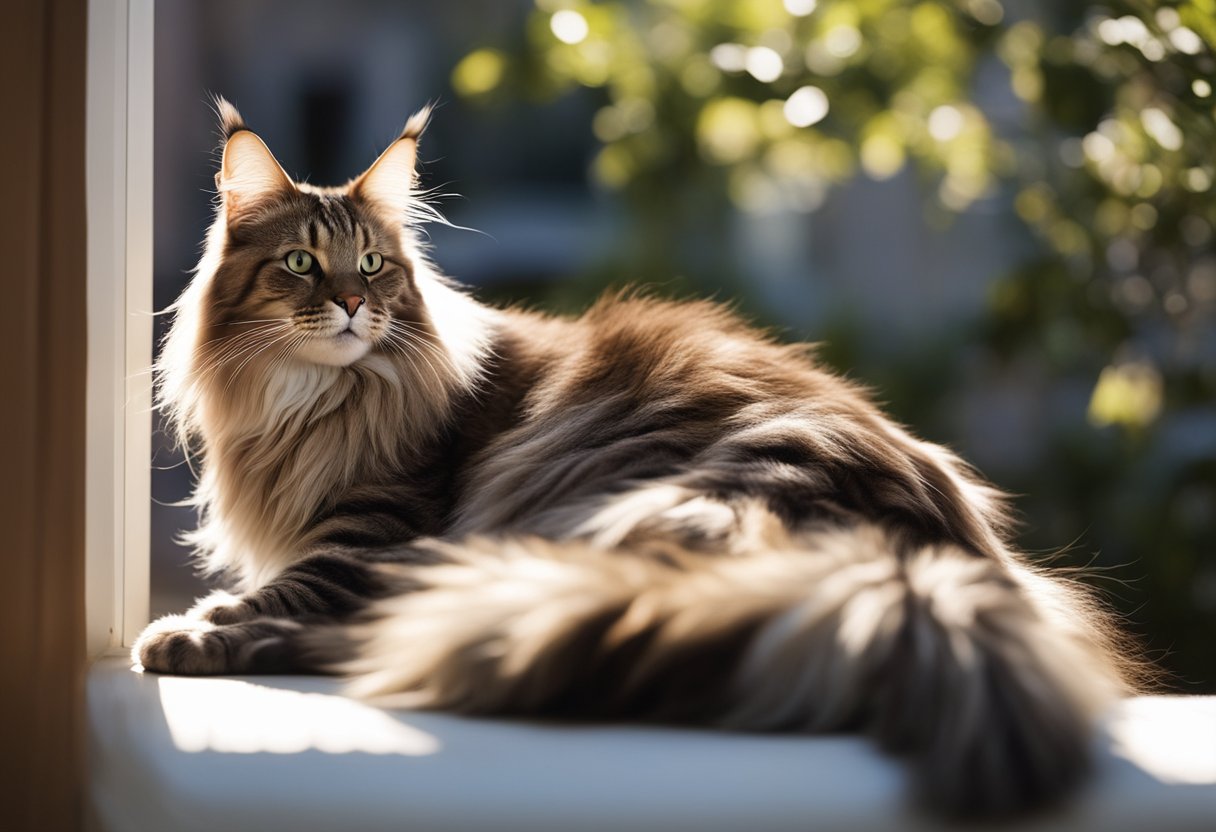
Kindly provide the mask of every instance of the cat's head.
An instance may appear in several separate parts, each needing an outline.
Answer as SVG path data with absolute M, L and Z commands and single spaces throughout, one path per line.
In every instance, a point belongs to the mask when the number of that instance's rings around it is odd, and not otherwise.
M 319 394 L 353 388 L 356 377 L 391 377 L 417 407 L 441 414 L 452 391 L 469 388 L 479 376 L 490 338 L 487 310 L 437 272 L 421 250 L 417 235 L 418 222 L 438 216 L 417 195 L 415 166 L 418 142 L 430 112 L 426 109 L 410 118 L 402 132 L 367 170 L 341 187 L 319 187 L 293 180 L 229 102 L 216 99 L 224 140 L 215 215 L 194 280 L 174 305 L 174 320 L 159 361 L 158 402 L 182 438 L 210 421 L 232 420 L 233 407 L 245 406 L 272 414 L 278 405 L 258 402 L 266 391 L 280 390 L 297 407 Z
M 245 325 L 290 348 L 293 359 L 338 366 L 351 365 L 394 336 L 394 322 L 419 318 L 421 300 L 416 283 L 412 237 L 402 228 L 418 202 L 413 193 L 418 140 L 429 116 L 426 110 L 412 117 L 401 134 L 366 171 L 343 186 L 324 188 L 294 181 L 232 106 L 221 98 L 217 103 L 225 138 L 221 166 L 215 178 L 219 195 L 217 223 L 223 227 L 222 253 L 209 286 L 206 323 L 213 329 Z

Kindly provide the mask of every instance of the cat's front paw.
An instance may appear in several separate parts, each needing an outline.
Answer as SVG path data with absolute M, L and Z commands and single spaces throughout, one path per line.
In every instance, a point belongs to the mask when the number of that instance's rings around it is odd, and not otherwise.
M 181 615 L 169 615 L 161 618 L 148 625 L 137 639 L 132 649 L 132 661 L 147 670 L 162 673 L 184 675 L 215 675 L 229 672 L 226 646 L 216 632 L 216 626 L 209 622 Z
M 185 613 L 188 618 L 217 625 L 225 625 L 238 623 L 250 620 L 258 616 L 242 598 L 222 590 L 218 590 L 199 600 Z

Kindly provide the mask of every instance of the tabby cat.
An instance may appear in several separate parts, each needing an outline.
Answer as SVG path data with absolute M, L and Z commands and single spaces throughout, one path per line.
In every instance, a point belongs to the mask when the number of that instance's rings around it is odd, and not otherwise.
M 576 320 L 482 305 L 435 269 L 416 233 L 431 211 L 418 193 L 414 157 L 429 113 L 419 113 L 367 171 L 341 188 L 294 182 L 230 104 L 220 100 L 223 147 L 217 210 L 195 278 L 179 299 L 159 370 L 159 403 L 182 441 L 200 453 L 199 528 L 189 537 L 209 571 L 228 576 L 240 594 L 217 593 L 150 625 L 134 645 L 133 659 L 151 672 L 195 674 L 325 671 L 347 675 L 352 693 L 386 702 L 475 713 L 656 720 L 748 730 L 861 731 L 912 762 L 918 796 L 940 812 L 960 816 L 1009 814 L 1041 806 L 1065 794 L 1085 771 L 1093 720 L 1126 687 L 1124 668 L 1104 616 L 1076 585 L 1033 569 L 1008 545 L 1005 500 L 946 449 L 916 439 L 882 414 L 859 387 L 825 372 L 805 346 L 781 344 L 710 302 L 674 303 L 627 293 L 604 298 Z

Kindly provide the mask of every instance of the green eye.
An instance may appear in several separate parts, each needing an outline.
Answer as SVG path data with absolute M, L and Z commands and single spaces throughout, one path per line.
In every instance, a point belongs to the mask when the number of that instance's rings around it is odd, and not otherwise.
M 303 250 L 293 250 L 286 255 L 285 262 L 287 268 L 294 273 L 302 275 L 308 274 L 312 270 L 313 264 L 313 257 L 307 252 Z
M 373 252 L 369 252 L 360 259 L 359 268 L 362 273 L 369 276 L 375 274 L 381 269 L 383 262 L 383 258 L 379 253 Z

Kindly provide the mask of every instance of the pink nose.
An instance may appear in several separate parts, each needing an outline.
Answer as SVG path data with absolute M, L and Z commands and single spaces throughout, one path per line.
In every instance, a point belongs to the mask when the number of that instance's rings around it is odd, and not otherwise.
M 334 303 L 347 311 L 348 315 L 353 318 L 357 311 L 366 301 L 365 297 L 349 293 L 340 293 L 332 299 Z

